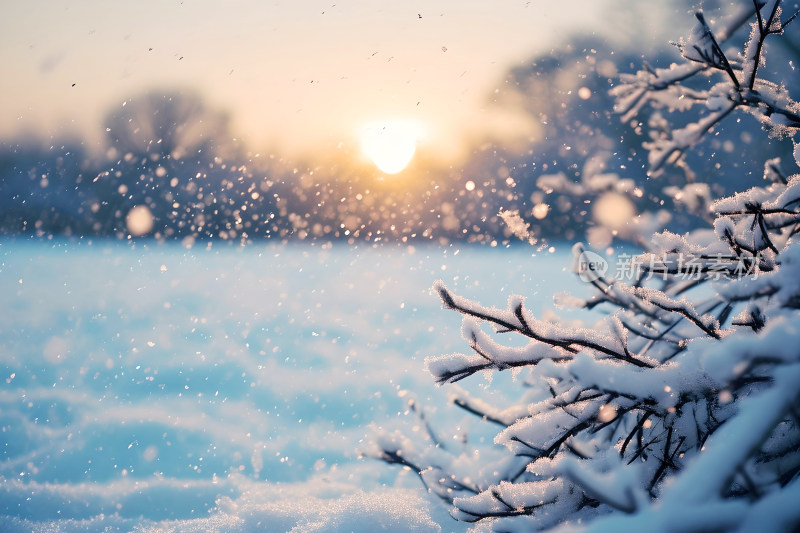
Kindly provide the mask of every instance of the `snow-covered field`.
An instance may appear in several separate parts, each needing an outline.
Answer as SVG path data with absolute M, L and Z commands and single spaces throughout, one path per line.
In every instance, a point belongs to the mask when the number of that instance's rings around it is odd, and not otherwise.
M 414 475 L 357 455 L 373 429 L 402 419 L 409 394 L 434 408 L 439 421 L 466 415 L 446 407 L 445 390 L 435 387 L 423 364 L 424 356 L 464 350 L 458 314 L 444 310 L 429 288 L 437 278 L 462 295 L 501 307 L 510 292 L 524 294 L 535 313 L 552 308 L 552 293 L 581 286 L 570 270 L 569 246 L 550 253 L 522 246 L 509 249 L 483 247 L 409 248 L 254 244 L 246 247 L 196 245 L 191 251 L 177 245 L 4 240 L 0 248 L 0 531 L 232 531 L 431 531 L 460 529 L 440 504 L 426 496 Z M 478 379 L 468 386 L 503 388 Z

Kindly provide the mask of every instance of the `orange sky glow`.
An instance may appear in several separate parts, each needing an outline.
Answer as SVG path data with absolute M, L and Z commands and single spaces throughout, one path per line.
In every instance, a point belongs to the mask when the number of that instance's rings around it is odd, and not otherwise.
M 375 121 L 404 120 L 423 125 L 427 135 L 418 141 L 417 153 L 444 163 L 457 160 L 470 145 L 484 136 L 525 143 L 538 133 L 537 123 L 493 104 L 491 97 L 508 68 L 558 44 L 570 32 L 594 32 L 600 19 L 616 20 L 621 28 L 611 28 L 618 38 L 625 38 L 626 21 L 644 11 L 626 12 L 623 1 L 576 1 L 577 10 L 541 1 L 458 2 L 454 1 L 274 1 L 236 0 L 224 3 L 207 0 L 112 2 L 88 0 L 67 3 L 19 2 L 6 5 L 0 24 L 0 61 L 6 73 L 0 77 L 0 138 L 29 132 L 42 138 L 77 133 L 96 146 L 102 136 L 101 118 L 116 107 L 150 89 L 186 90 L 200 94 L 210 106 L 228 113 L 233 131 L 253 151 L 301 156 L 359 146 L 359 132 Z

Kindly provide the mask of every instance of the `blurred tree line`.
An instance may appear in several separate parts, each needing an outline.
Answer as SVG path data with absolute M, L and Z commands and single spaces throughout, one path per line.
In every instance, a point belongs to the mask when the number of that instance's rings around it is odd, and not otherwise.
M 518 211 L 535 238 L 574 240 L 604 223 L 591 208 L 604 193 L 625 196 L 631 217 L 666 214 L 657 220 L 676 229 L 690 229 L 696 221 L 673 202 L 674 191 L 701 176 L 717 196 L 734 190 L 753 174 L 763 172 L 758 162 L 736 159 L 737 177 L 718 180 L 720 164 L 745 144 L 757 142 L 768 157 L 785 152 L 791 145 L 762 142 L 755 119 L 731 128 L 721 127 L 689 156 L 691 160 L 658 177 L 647 175 L 647 155 L 641 148 L 646 125 L 659 117 L 648 115 L 626 123 L 614 111 L 610 92 L 621 68 L 637 69 L 643 62 L 635 53 L 610 50 L 601 40 L 578 38 L 511 70 L 489 104 L 524 113 L 540 125 L 541 133 L 522 153 L 487 138 L 458 169 L 424 169 L 424 161 L 409 171 L 418 174 L 401 185 L 376 178 L 376 171 L 347 161 L 288 161 L 275 156 L 249 153 L 234 137 L 227 114 L 208 107 L 198 94 L 183 92 L 151 92 L 130 99 L 106 115 L 103 155 L 90 154 L 80 139 L 49 140 L 23 138 L 0 142 L 0 232 L 5 234 L 78 235 L 124 238 L 141 233 L 163 239 L 335 239 L 370 241 L 458 240 L 503 243 L 514 240 L 499 211 Z M 790 35 L 774 63 L 800 62 L 800 36 Z M 128 216 L 136 206 L 145 206 L 150 225 L 132 227 Z M 649 58 L 654 65 L 666 66 L 678 57 L 678 51 Z M 607 191 L 608 184 L 621 182 L 637 184 L 623 191 Z M 626 235 L 614 229 L 614 237 Z

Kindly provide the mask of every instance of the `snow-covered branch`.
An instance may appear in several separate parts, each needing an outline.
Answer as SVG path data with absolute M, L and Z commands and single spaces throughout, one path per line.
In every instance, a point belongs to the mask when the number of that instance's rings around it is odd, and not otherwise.
M 723 51 L 721 45 L 745 20 L 740 15 L 734 16 L 729 24 L 717 32 L 722 38 L 717 37 L 701 11 L 696 13 L 697 23 L 690 36 L 677 43 L 687 63 L 671 65 L 668 69 L 654 69 L 647 65 L 635 75 L 622 75 L 620 84 L 611 91 L 619 99 L 615 110 L 622 115 L 622 120 L 629 121 L 644 110 L 646 106 L 678 112 L 685 112 L 696 106 L 703 106 L 711 112 L 680 128 L 672 128 L 646 145 L 650 153 L 650 172 L 657 176 L 666 164 L 678 164 L 685 152 L 695 146 L 718 124 L 734 110 L 741 109 L 753 114 L 771 134 L 780 137 L 791 137 L 800 125 L 800 104 L 792 99 L 785 87 L 758 78 L 758 66 L 764 62 L 765 41 L 768 36 L 779 36 L 785 27 L 796 15 L 781 23 L 781 0 L 769 0 L 765 5 L 754 1 L 754 7 L 748 12 L 756 15 L 757 20 L 751 23 L 750 36 L 740 55 L 741 59 L 731 60 Z M 714 71 L 724 73 L 724 78 L 707 90 L 699 90 L 684 84 L 700 75 L 712 76 Z
M 463 315 L 462 336 L 472 352 L 428 357 L 425 363 L 437 383 L 447 386 L 479 373 L 510 370 L 521 389 L 516 404 L 502 408 L 454 387 L 449 401 L 497 429 L 493 451 L 505 451 L 505 460 L 490 462 L 465 473 L 465 455 L 448 454 L 429 429 L 426 440 L 434 445 L 420 451 L 406 438 L 381 436 L 371 455 L 416 471 L 426 486 L 448 504 L 457 520 L 487 522 L 494 530 L 629 531 L 793 530 L 800 526 L 800 432 L 800 245 L 800 147 L 782 163 L 795 173 L 785 171 L 779 158 L 764 162 L 764 182 L 722 198 L 713 199 L 713 183 L 700 183 L 669 189 L 697 210 L 704 210 L 708 226 L 680 235 L 667 231 L 653 233 L 642 254 L 629 256 L 630 279 L 613 278 L 604 271 L 582 269 L 589 253 L 580 243 L 574 247 L 575 271 L 596 290 L 591 298 L 560 297 L 561 303 L 608 313 L 592 329 L 535 318 L 519 295 L 510 297 L 505 308 L 489 307 L 454 294 L 441 281 L 433 285 L 445 308 Z M 684 126 L 672 127 L 665 116 L 649 121 L 655 130 L 645 147 L 650 153 L 651 172 L 679 160 L 721 122 L 742 109 L 757 117 L 771 137 L 788 137 L 800 146 L 800 108 L 782 84 L 763 80 L 767 37 L 780 38 L 795 14 L 784 19 L 781 0 L 755 4 L 725 26 L 710 24 L 702 13 L 690 38 L 680 43 L 685 63 L 658 70 L 648 66 L 616 87 L 617 109 L 627 121 L 651 106 L 677 114 L 696 112 Z M 594 182 L 575 184 L 558 175 L 540 178 L 539 186 L 575 195 L 592 194 Z M 749 39 L 737 55 L 721 46 L 750 19 Z M 707 89 L 686 86 L 699 74 L 714 80 Z M 602 191 L 616 193 L 633 188 L 603 180 Z M 525 342 L 509 342 L 508 336 L 517 336 Z

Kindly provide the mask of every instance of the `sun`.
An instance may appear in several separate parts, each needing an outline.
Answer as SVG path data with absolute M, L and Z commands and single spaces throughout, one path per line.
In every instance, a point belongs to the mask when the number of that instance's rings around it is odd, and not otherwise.
M 374 122 L 364 127 L 361 136 L 361 145 L 363 153 L 383 172 L 387 174 L 396 174 L 405 169 L 415 155 L 417 145 L 420 135 L 419 128 L 411 122 L 400 120 L 389 120 L 381 122 Z

